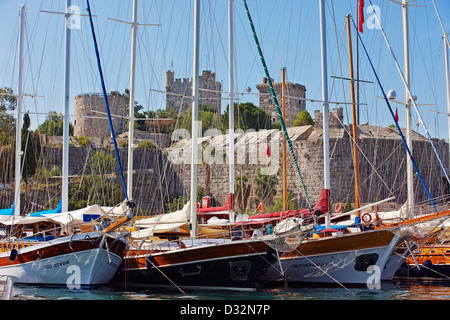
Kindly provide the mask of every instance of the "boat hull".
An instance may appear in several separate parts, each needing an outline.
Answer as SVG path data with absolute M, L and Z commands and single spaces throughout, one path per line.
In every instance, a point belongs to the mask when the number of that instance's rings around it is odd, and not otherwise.
M 126 248 L 125 242 L 108 236 L 103 240 L 103 234 L 95 232 L 86 234 L 78 234 L 71 237 L 66 237 L 44 242 L 31 246 L 18 249 L 15 259 L 11 261 L 10 252 L 0 253 L 0 275 L 11 277 L 15 283 L 35 285 L 60 285 L 72 288 L 105 284 L 111 280 L 122 261 Z
M 297 250 L 289 254 L 280 256 L 280 260 L 273 263 L 262 276 L 262 283 L 287 281 L 291 283 L 351 284 L 356 285 L 374 285 L 380 282 L 381 275 L 399 240 L 398 236 L 388 231 L 364 232 L 346 235 L 339 237 L 304 241 Z
M 270 247 L 262 241 L 234 241 L 225 243 L 180 249 L 125 258 L 123 268 L 119 270 L 112 280 L 112 284 L 123 286 L 140 287 L 169 286 L 189 289 L 228 290 L 255 290 L 260 277 L 272 256 Z

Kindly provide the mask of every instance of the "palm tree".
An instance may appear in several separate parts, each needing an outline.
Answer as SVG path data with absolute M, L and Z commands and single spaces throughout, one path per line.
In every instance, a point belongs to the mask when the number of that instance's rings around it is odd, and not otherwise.
M 251 186 L 248 182 L 248 177 L 244 175 L 243 176 L 239 176 L 235 178 L 235 182 L 234 189 L 236 204 L 240 212 L 244 212 L 246 209 L 248 204 L 248 200 L 250 195 L 251 190 Z
M 269 205 L 273 203 L 273 199 L 277 192 L 276 187 L 278 184 L 278 180 L 276 176 L 269 174 L 268 170 L 258 168 L 257 174 L 254 180 L 254 183 L 256 187 L 255 193 L 255 197 L 262 203 Z

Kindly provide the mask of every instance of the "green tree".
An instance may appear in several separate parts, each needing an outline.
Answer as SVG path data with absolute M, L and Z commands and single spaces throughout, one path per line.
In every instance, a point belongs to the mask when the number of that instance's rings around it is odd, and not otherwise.
M 294 127 L 299 126 L 310 125 L 314 125 L 314 121 L 311 116 L 309 112 L 305 109 L 304 110 L 300 112 L 294 121 L 293 125 Z
M 15 126 L 16 120 L 11 113 L 15 110 L 16 106 L 16 98 L 13 94 L 13 90 L 9 87 L 0 88 L 0 145 L 12 145 L 15 140 Z
M 273 203 L 273 199 L 277 192 L 276 187 L 278 184 L 278 178 L 274 175 L 270 175 L 268 171 L 264 170 L 265 169 L 258 168 L 257 174 L 254 180 L 254 184 L 256 188 L 255 191 L 255 197 L 261 202 L 266 205 L 270 205 Z
M 248 201 L 251 191 L 251 185 L 248 181 L 248 177 L 244 175 L 243 176 L 239 176 L 235 178 L 235 182 L 234 189 L 236 205 L 240 212 L 244 212 L 246 209 L 248 205 Z
M 275 199 L 275 203 L 274 205 L 267 208 L 267 211 L 270 212 L 276 212 L 283 211 L 283 198 L 282 196 Z M 289 190 L 287 194 L 287 201 L 288 210 L 294 210 L 298 209 L 298 206 L 296 202 L 290 201 L 289 200 L 293 198 L 292 194 Z
M 235 129 L 241 129 L 245 131 L 249 129 L 253 129 L 256 131 L 272 128 L 272 123 L 271 116 L 264 110 L 256 106 L 250 102 L 245 102 L 247 103 L 234 104 L 234 118 Z M 229 127 L 229 104 L 222 116 L 222 131 L 224 134 Z
M 117 164 L 116 160 L 114 156 L 110 154 L 108 154 L 103 150 L 99 151 L 95 151 L 92 156 L 90 165 L 92 173 L 97 174 L 102 174 L 111 173 L 115 171 L 116 165 Z
M 48 115 L 45 121 L 40 125 L 39 125 L 37 130 L 41 133 L 42 133 L 48 136 L 62 136 L 63 134 L 63 125 L 64 119 L 63 115 L 52 111 Z M 70 122 L 69 125 L 69 135 L 72 136 L 73 134 L 73 126 Z
M 40 144 L 39 135 L 28 130 L 30 126 L 30 118 L 28 113 L 25 113 L 23 119 L 23 124 L 21 132 L 21 149 L 23 152 L 23 157 L 22 178 L 27 185 L 27 178 L 32 176 L 36 173 L 37 165 L 38 158 L 40 154 Z

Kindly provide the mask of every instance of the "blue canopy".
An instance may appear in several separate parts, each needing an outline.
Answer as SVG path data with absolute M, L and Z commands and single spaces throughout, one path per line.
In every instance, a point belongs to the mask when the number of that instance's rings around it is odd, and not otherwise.
M 62 199 L 61 199 L 58 204 L 56 208 L 54 209 L 44 211 L 34 212 L 29 214 L 29 216 L 34 217 L 44 217 L 44 214 L 50 214 L 61 213 L 62 211 Z
M 0 209 L 0 215 L 13 215 L 14 213 L 14 203 L 15 203 L 14 201 L 11 207 L 11 208 L 4 209 Z

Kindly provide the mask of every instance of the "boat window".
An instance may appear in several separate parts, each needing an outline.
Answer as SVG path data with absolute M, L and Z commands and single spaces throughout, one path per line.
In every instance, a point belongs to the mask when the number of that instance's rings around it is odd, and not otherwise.
M 379 257 L 379 255 L 375 253 L 371 254 L 366 254 L 356 257 L 355 262 L 355 267 L 354 265 L 355 270 L 360 271 L 367 271 L 368 267 L 372 265 L 375 265 Z
M 251 262 L 248 260 L 241 260 L 239 261 L 233 261 L 229 263 L 230 269 L 230 276 L 232 280 L 239 281 L 246 281 L 251 269 Z

